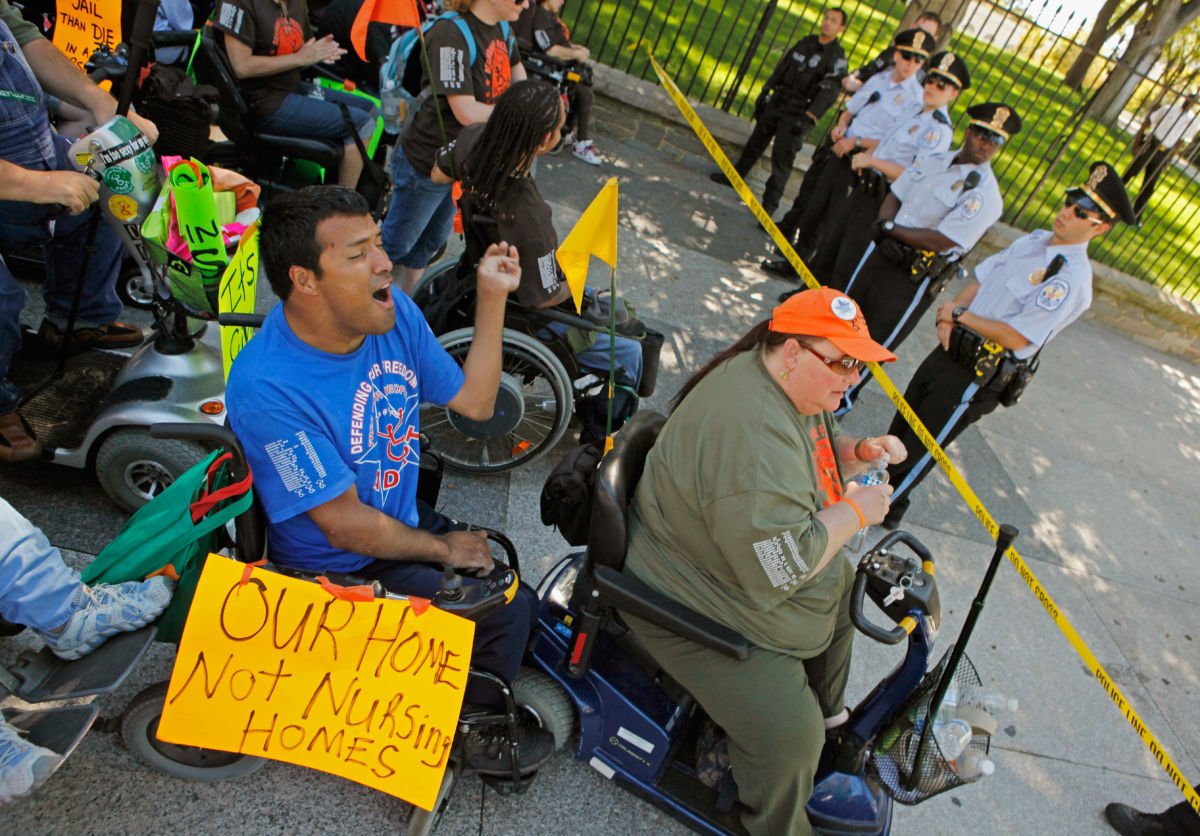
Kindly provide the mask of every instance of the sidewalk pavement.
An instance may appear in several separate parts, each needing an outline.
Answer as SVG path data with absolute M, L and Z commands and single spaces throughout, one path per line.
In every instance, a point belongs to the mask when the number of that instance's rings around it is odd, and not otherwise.
M 1057 337 L 1042 357 L 1042 370 L 1018 406 L 995 413 L 965 432 L 949 453 L 996 518 L 1019 527 L 1018 551 L 1186 775 L 1200 775 L 1200 731 L 1194 724 L 1200 680 L 1195 651 L 1200 638 L 1200 578 L 1194 564 L 1200 549 L 1200 367 L 1155 352 L 1086 319 Z M 917 807 L 896 808 L 895 834 L 1104 834 L 1103 805 L 1117 799 L 1150 810 L 1165 808 L 1181 797 L 1008 563 L 1001 568 L 968 651 L 985 683 L 1020 699 L 1020 711 L 1003 722 L 992 748 L 997 774 Z M 667 335 L 657 393 L 643 407 L 662 409 L 689 372 L 769 313 L 776 295 L 790 285 L 767 277 L 756 266 L 767 253 L 766 240 L 733 191 L 710 184 L 702 160 L 672 161 L 633 138 L 623 141 L 602 126 L 598 146 L 609 161 L 597 170 L 567 156 L 542 159 L 538 176 L 563 236 L 608 176 L 621 178 L 619 286 L 649 323 Z M 17 833 L 318 832 L 394 832 L 408 818 L 407 804 L 325 774 L 273 762 L 251 777 L 229 784 L 189 783 L 152 771 L 123 748 L 115 735 L 94 730 L 54 777 L 30 799 L 0 810 L 0 831 Z M 648 804 L 621 791 L 566 751 L 555 756 L 525 796 L 501 798 L 471 778 L 458 788 L 439 833 L 536 834 L 683 833 L 684 829 Z M 936 556 L 944 620 L 939 647 L 948 648 L 958 633 L 992 550 L 987 535 L 940 473 L 926 480 L 905 521 Z M 0 470 L 0 493 L 43 528 L 83 566 L 121 526 L 91 474 L 41 464 Z M 443 508 L 457 516 L 506 529 L 519 547 L 527 577 L 534 582 L 571 549 L 538 521 L 537 493 L 561 451 L 503 478 L 446 477 Z M 101 701 L 103 717 L 115 717 L 140 688 L 168 676 L 174 648 L 157 645 L 129 682 Z M 849 696 L 858 701 L 901 654 L 858 637 Z M 892 413 L 878 386 L 869 389 L 845 424 L 850 433 L 882 433 Z M 921 324 L 889 371 L 901 389 L 934 342 L 931 321 Z M 33 641 L 21 636 L 0 646 L 4 662 Z M 592 282 L 607 282 L 607 269 L 597 264 Z

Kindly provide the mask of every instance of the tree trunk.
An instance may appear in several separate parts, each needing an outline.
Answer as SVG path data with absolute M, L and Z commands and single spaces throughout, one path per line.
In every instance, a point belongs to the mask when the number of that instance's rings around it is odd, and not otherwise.
M 1090 117 L 1112 127 L 1119 127 L 1119 118 L 1140 82 L 1144 79 L 1160 56 L 1162 48 L 1166 41 L 1200 14 L 1200 0 L 1164 0 L 1139 22 L 1125 51 L 1115 64 L 1113 70 L 1099 90 L 1089 109 Z
M 1064 76 L 1064 84 L 1070 89 L 1078 91 L 1082 89 L 1083 83 L 1092 64 L 1109 33 L 1108 29 L 1112 18 L 1121 0 L 1106 0 L 1099 12 L 1082 50 Z

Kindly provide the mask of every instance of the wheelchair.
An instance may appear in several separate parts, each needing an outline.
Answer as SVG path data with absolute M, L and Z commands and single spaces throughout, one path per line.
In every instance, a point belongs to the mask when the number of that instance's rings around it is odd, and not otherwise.
M 606 327 L 560 308 L 527 309 L 509 297 L 502 336 L 502 372 L 493 418 L 475 422 L 446 408 L 429 405 L 421 406 L 421 427 L 452 470 L 480 474 L 501 473 L 533 461 L 555 447 L 567 431 L 574 413 L 604 397 L 609 369 L 582 366 L 566 337 L 546 329 L 552 322 L 585 331 L 607 333 Z M 467 247 L 459 261 L 425 273 L 411 294 L 442 346 L 460 363 L 464 361 L 473 339 L 475 304 L 475 265 L 493 239 L 494 221 L 474 208 L 468 194 L 461 201 Z M 642 340 L 643 373 L 636 398 L 650 397 L 654 392 L 663 335 L 648 328 Z
M 566 557 L 546 575 L 538 590 L 541 603 L 540 625 L 532 653 L 535 664 L 550 676 L 578 711 L 580 735 L 576 757 L 700 833 L 743 833 L 734 776 L 711 762 L 712 741 L 723 737 L 691 694 L 664 671 L 622 621 L 621 613 L 628 613 L 732 659 L 747 660 L 751 646 L 741 634 L 683 605 L 622 571 L 626 554 L 629 506 L 650 450 L 666 421 L 662 415 L 647 411 L 636 414 L 616 436 L 614 448 L 602 461 L 595 479 L 587 550 Z M 928 733 L 933 693 L 946 673 L 948 655 L 927 672 L 941 615 L 932 556 L 908 531 L 887 533 L 858 563 L 849 614 L 857 630 L 886 645 L 908 641 L 904 657 L 852 711 L 847 722 L 826 739 L 807 813 L 816 832 L 827 834 L 887 834 L 890 829 L 894 801 L 912 805 L 961 784 Z M 896 626 L 881 627 L 864 616 L 863 600 L 868 597 Z M 978 682 L 973 669 L 960 664 L 951 675 L 959 682 Z M 969 744 L 986 752 L 987 737 L 977 736 Z M 889 593 L 900 584 L 907 592 L 898 602 Z
M 510 687 L 501 678 L 471 667 L 467 676 L 492 683 L 504 697 L 505 711 L 488 713 L 482 709 L 468 709 L 460 716 L 446 771 L 431 812 L 414 807 L 406 833 L 423 836 L 433 829 L 458 781 L 470 773 L 462 758 L 464 742 L 473 730 L 485 727 L 504 727 L 513 735 L 521 715 L 530 715 L 553 736 L 555 751 L 565 745 L 572 731 L 573 710 L 546 675 L 531 668 L 523 668 Z M 127 748 L 149 765 L 172 776 L 196 781 L 213 782 L 246 776 L 260 769 L 267 760 L 248 755 L 174 744 L 159 740 L 156 732 L 169 685 L 164 681 L 146 687 L 128 704 L 119 721 L 120 735 Z M 497 570 L 491 577 L 492 583 L 463 586 L 454 571 L 447 569 L 440 590 L 431 602 L 434 606 L 477 621 L 505 604 L 506 594 L 518 583 L 519 559 L 511 540 L 497 530 L 475 527 L 485 532 L 496 556 Z M 244 479 L 249 471 L 241 446 L 230 428 L 215 425 L 157 424 L 150 431 L 157 438 L 194 440 L 232 453 L 231 475 L 234 480 Z M 228 554 L 248 564 L 269 556 L 266 539 L 265 516 L 256 499 L 250 510 L 233 519 L 226 544 Z M 380 583 L 337 573 L 319 573 L 276 566 L 267 562 L 267 569 L 315 583 L 321 574 L 339 586 L 372 586 L 376 598 L 405 599 L 403 595 L 386 591 Z M 436 503 L 442 476 L 442 465 L 435 455 L 423 451 L 417 497 L 432 507 Z M 485 782 L 501 793 L 524 792 L 534 775 L 520 776 L 515 763 L 511 776 L 480 775 Z M 145 642 L 149 643 L 151 628 L 146 628 Z
M 273 188 L 288 190 L 312 184 L 312 177 L 300 170 L 305 163 L 328 172 L 337 172 L 345 149 L 342 143 L 323 139 L 279 135 L 261 131 L 256 127 L 250 107 L 243 96 L 222 41 L 222 34 L 207 23 L 201 30 L 192 63 L 198 82 L 214 86 L 222 96 L 216 123 L 230 142 L 213 145 L 205 155 L 206 161 L 240 171 L 269 191 Z M 367 200 L 375 217 L 380 217 L 385 210 L 390 196 L 390 178 L 379 167 L 378 159 L 387 152 L 382 144 L 371 158 L 360 144 L 360 151 L 364 156 L 364 171 L 357 188 Z M 335 81 L 343 81 L 328 74 L 323 74 Z

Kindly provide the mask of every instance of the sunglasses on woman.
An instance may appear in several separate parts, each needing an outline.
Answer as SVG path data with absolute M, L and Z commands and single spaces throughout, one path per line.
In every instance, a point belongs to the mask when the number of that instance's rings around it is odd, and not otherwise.
M 1084 197 L 1067 197 L 1065 206 L 1073 208 L 1074 216 L 1081 220 L 1088 220 L 1095 226 L 1105 223 L 1103 212 L 1099 208 L 1090 198 Z M 1100 219 L 1091 216 L 1088 212 L 1095 212 L 1101 215 Z
M 831 371 L 843 375 L 851 375 L 864 369 L 865 363 L 847 355 L 837 359 L 832 359 L 825 356 L 806 343 L 800 342 L 801 346 L 814 356 L 823 362 Z

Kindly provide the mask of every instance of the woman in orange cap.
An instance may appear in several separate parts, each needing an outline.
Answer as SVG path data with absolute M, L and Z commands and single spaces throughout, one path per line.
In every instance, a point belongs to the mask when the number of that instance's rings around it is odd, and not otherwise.
M 752 833 L 809 833 L 805 810 L 826 731 L 846 720 L 844 697 L 853 633 L 848 611 L 854 568 L 839 552 L 860 528 L 881 522 L 888 510 L 891 486 L 847 484 L 849 478 L 886 453 L 893 462 L 905 459 L 905 448 L 894 435 L 857 439 L 842 435 L 831 413 L 847 388 L 857 382 L 864 361 L 888 362 L 897 358 L 871 338 L 857 304 L 839 291 L 825 288 L 795 294 L 693 376 L 677 396 L 672 414 L 648 457 L 631 508 L 630 536 L 625 571 L 686 605 L 742 633 L 751 643 L 750 659 L 738 662 L 627 615 L 625 620 L 665 671 L 687 688 L 726 734 L 746 827 Z

